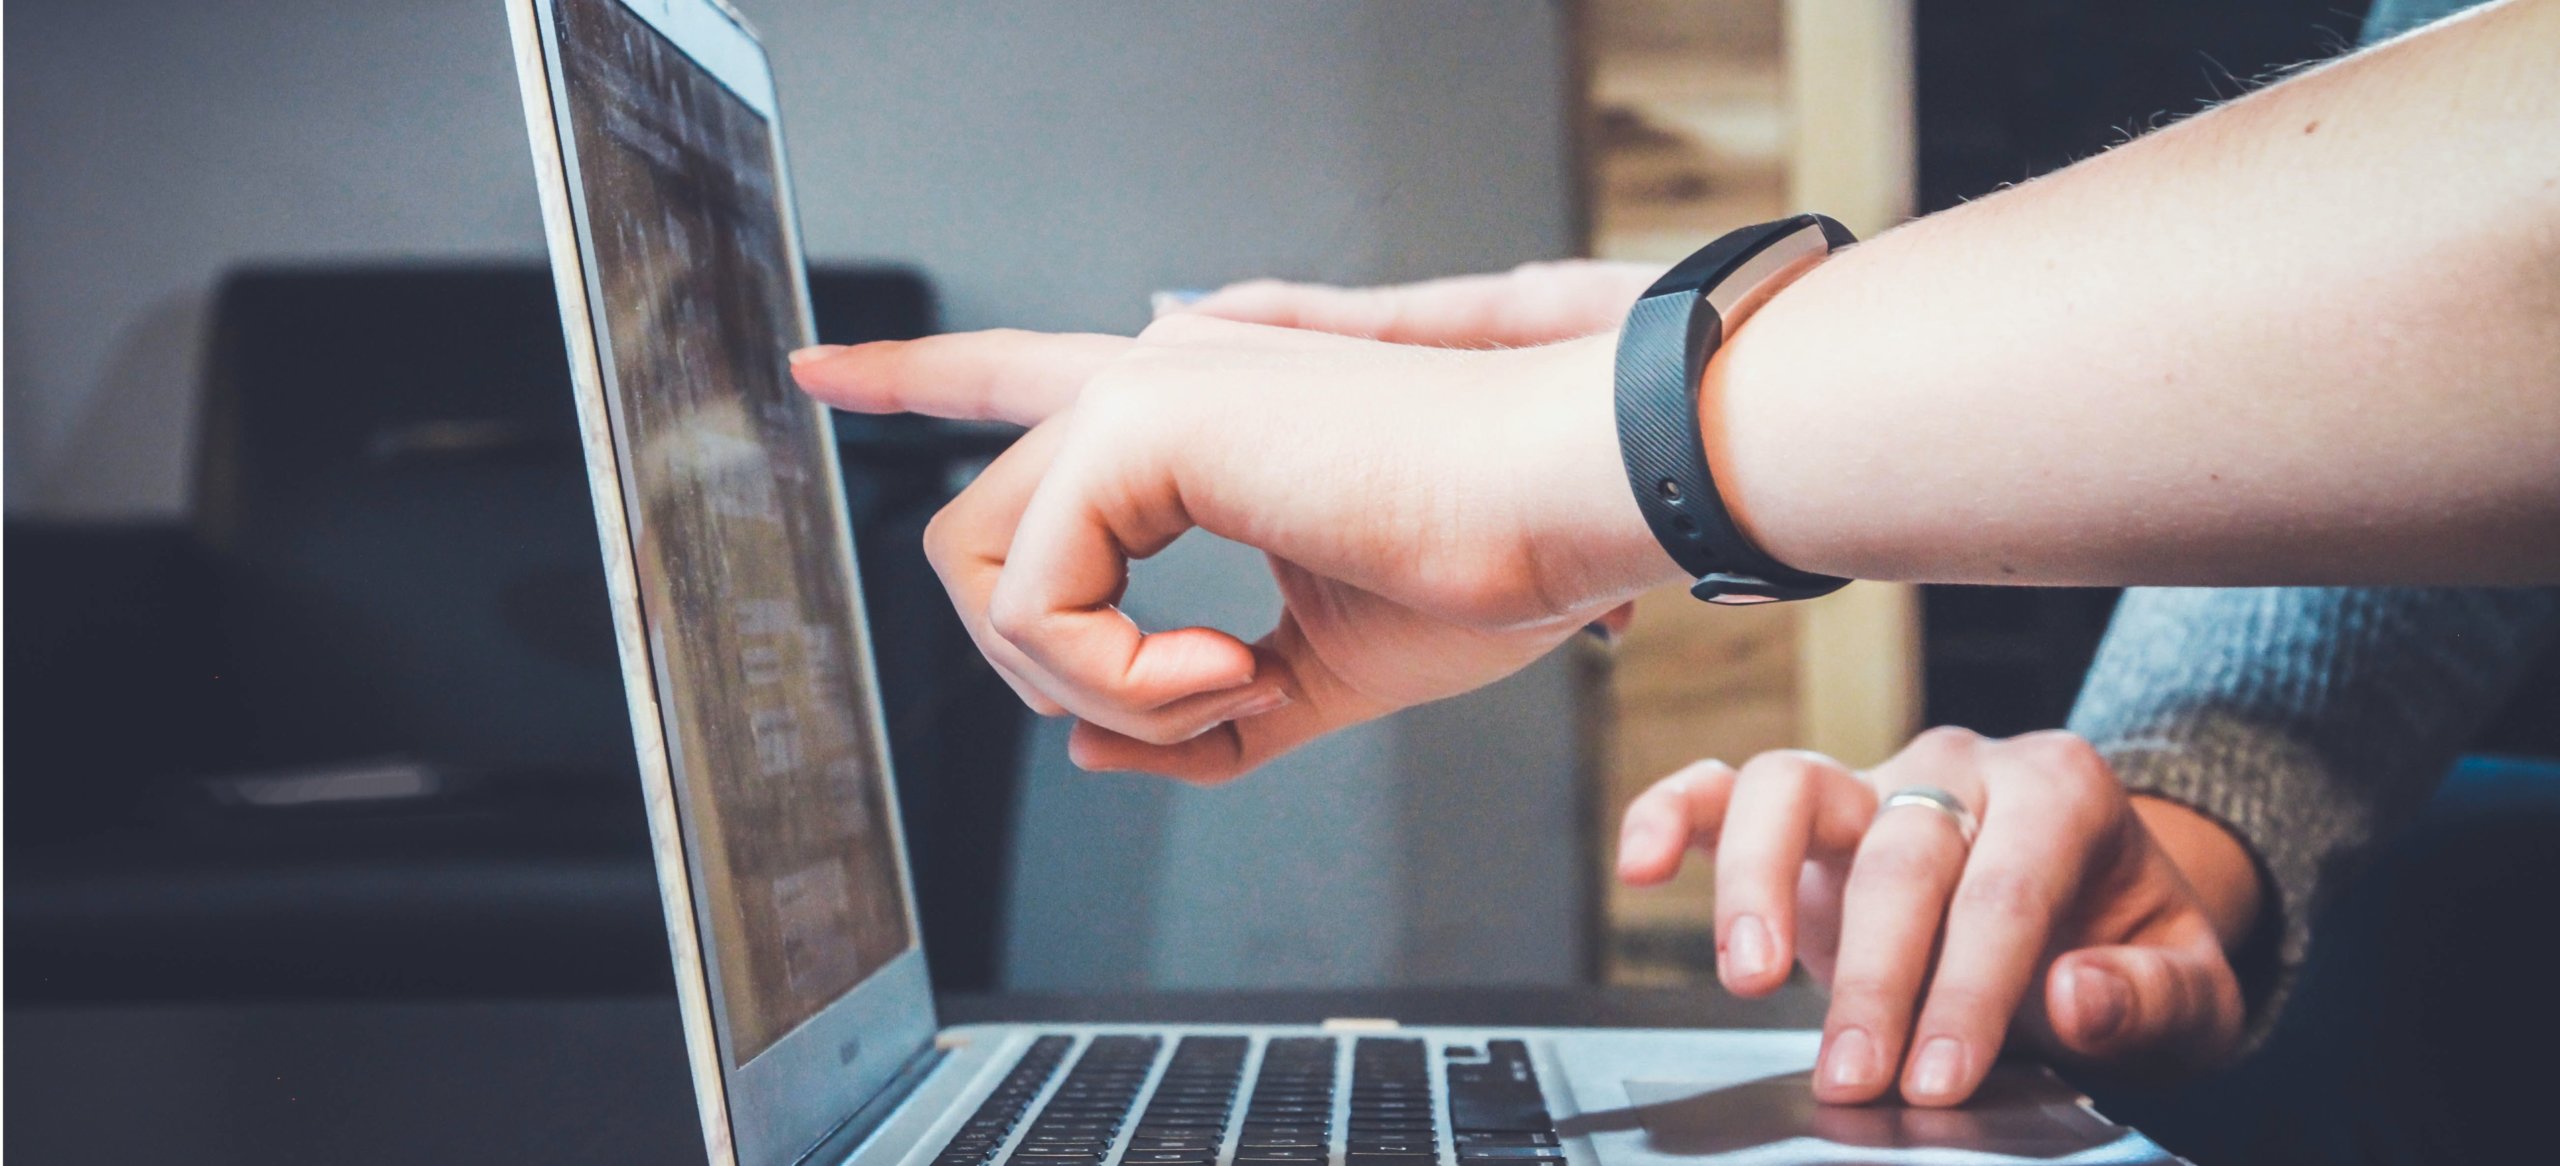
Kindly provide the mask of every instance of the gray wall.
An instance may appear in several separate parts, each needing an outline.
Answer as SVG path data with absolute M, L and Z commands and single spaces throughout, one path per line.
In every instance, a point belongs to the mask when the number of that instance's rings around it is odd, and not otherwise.
M 1133 330 L 1149 290 L 1269 273 L 1367 282 L 1492 267 L 1567 253 L 1574 244 L 1566 127 L 1570 77 L 1560 11 L 1547 0 L 1339 0 L 1328 2 L 749 3 L 777 61 L 810 255 L 821 260 L 888 259 L 917 264 L 938 283 L 950 325 Z M 538 257 L 541 235 L 497 0 L 92 0 L 12 4 L 6 48 L 5 502 L 11 515 L 153 516 L 183 511 L 204 293 L 225 267 L 248 261 Z M 1032 761 L 1011 972 L 1024 985 L 1562 979 L 1577 967 L 1579 900 L 1565 675 L 1552 663 L 1498 691 L 1338 738 L 1224 792 L 1070 774 L 1053 738 Z M 1277 603 L 1251 554 L 1192 539 L 1142 575 L 1132 601 L 1145 619 L 1208 613 L 1239 632 L 1259 633 Z

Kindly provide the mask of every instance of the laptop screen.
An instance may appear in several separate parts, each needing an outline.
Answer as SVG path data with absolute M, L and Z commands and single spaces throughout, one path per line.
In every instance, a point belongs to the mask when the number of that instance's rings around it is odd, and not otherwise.
M 734 1063 L 742 1065 L 913 945 L 869 670 L 846 565 L 850 550 L 835 496 L 837 465 L 822 415 L 789 383 L 785 353 L 807 339 L 769 122 L 615 0 L 556 0 L 559 47 L 599 305 L 603 358 L 633 537 L 641 598 L 698 906 L 709 919 L 717 1001 Z

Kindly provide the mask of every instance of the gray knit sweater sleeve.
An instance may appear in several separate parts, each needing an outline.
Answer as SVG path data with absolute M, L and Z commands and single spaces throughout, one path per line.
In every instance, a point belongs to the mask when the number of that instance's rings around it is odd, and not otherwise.
M 2253 970 L 2256 1031 L 2262 1033 L 2310 940 L 2310 916 L 2329 891 L 2424 802 L 2459 750 L 2490 716 L 2560 623 L 2560 589 L 2137 589 L 2125 593 L 2072 714 L 2070 727 L 2096 745 L 2130 789 L 2173 799 L 2223 822 L 2251 847 L 2269 885 L 2277 937 L 2273 967 Z

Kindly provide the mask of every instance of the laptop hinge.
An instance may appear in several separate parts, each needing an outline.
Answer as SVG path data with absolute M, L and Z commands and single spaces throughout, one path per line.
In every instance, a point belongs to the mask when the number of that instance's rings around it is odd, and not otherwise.
M 936 1042 L 928 1042 L 917 1050 L 875 1094 L 843 1122 L 820 1138 L 811 1148 L 795 1160 L 795 1166 L 834 1166 L 849 1160 L 858 1149 L 914 1093 L 949 1054 Z

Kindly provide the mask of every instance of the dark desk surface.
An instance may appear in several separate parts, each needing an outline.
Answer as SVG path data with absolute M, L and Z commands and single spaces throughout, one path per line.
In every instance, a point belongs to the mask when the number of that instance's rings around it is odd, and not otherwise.
M 642 997 L 568 1000 L 286 1003 L 8 1009 L 5 1022 L 6 1126 L 0 1156 L 49 1166 L 165 1161 L 215 1164 L 612 1163 L 621 1166 L 702 1162 L 673 999 Z M 1310 1023 L 1330 1017 L 1391 1017 L 1408 1023 L 1703 1027 L 1812 1026 L 1820 1021 L 1819 1001 L 1803 994 L 1747 1003 L 1713 990 L 1397 989 L 1393 990 L 948 998 L 941 1003 L 942 1021 Z

